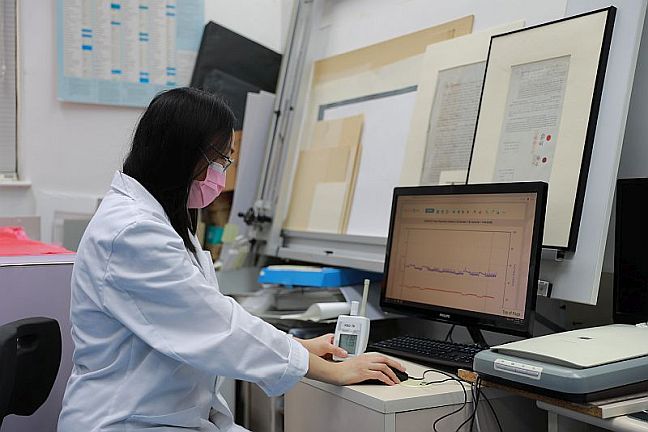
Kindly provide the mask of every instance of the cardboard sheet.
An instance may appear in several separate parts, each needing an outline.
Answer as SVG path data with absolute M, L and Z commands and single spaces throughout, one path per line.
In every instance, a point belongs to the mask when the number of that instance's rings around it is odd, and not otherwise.
M 342 219 L 344 208 L 345 195 L 349 185 L 345 182 L 322 182 L 315 186 L 308 224 L 308 231 L 332 233 L 340 233 L 342 228 Z
M 323 144 L 315 138 L 324 131 L 316 131 L 318 120 L 346 117 L 365 113 L 364 108 L 368 106 L 377 124 L 382 122 L 383 127 L 368 135 L 372 140 L 377 137 L 378 143 L 368 140 L 364 141 L 362 152 L 363 162 L 359 160 L 360 146 L 355 160 L 351 157 L 346 159 L 351 167 L 348 193 L 341 217 L 342 223 L 341 233 L 385 236 L 387 232 L 391 199 L 391 188 L 398 184 L 403 148 L 407 133 L 401 126 L 409 127 L 413 96 L 419 76 L 419 67 L 423 53 L 428 45 L 471 33 L 474 16 L 467 16 L 459 19 L 315 62 L 313 66 L 311 81 L 303 84 L 308 90 L 309 97 L 303 106 L 304 114 L 301 125 L 290 138 L 303 144 L 292 184 L 291 200 L 284 228 L 299 230 L 308 230 L 312 199 L 318 181 L 311 177 L 322 170 L 322 166 L 314 166 L 310 169 L 305 167 L 310 164 L 324 165 L 321 154 L 319 163 L 310 159 L 317 157 L 309 152 Z M 388 106 L 374 110 L 381 102 L 369 101 L 355 105 L 334 106 L 338 102 L 407 88 L 406 96 L 396 95 L 407 100 L 404 110 L 401 103 L 395 111 Z M 395 153 L 385 158 L 385 147 Z M 331 108 L 325 115 L 320 111 L 323 106 Z M 380 206 L 378 213 L 374 212 L 375 204 Z M 377 189 L 380 197 L 371 196 Z
M 354 188 L 360 137 L 363 125 L 363 115 L 356 115 L 335 120 L 318 122 L 315 129 L 311 148 L 301 151 L 293 184 L 292 198 L 287 219 L 284 227 L 288 229 L 342 233 L 347 223 L 348 211 Z
M 315 63 L 314 76 L 314 82 L 326 81 L 339 78 L 378 68 L 422 53 L 428 45 L 441 41 L 468 34 L 472 31 L 474 17 L 471 15 L 449 22 L 395 38 L 359 49 L 320 60 Z
M 343 146 L 351 146 L 355 145 L 359 142 L 362 129 L 363 119 L 363 115 L 360 114 L 342 119 L 329 121 L 320 121 L 316 123 L 313 135 L 311 147 L 316 148 Z
M 317 184 L 321 182 L 344 182 L 347 176 L 346 170 L 351 147 L 329 147 L 324 148 L 301 150 L 297 170 L 294 180 L 292 198 L 288 216 L 284 227 L 293 230 L 307 230 L 308 228 L 313 198 Z
M 313 77 L 311 82 L 304 84 L 309 87 L 309 97 L 305 109 L 305 116 L 297 138 L 301 142 L 312 136 L 315 123 L 318 117 L 318 110 L 320 106 L 354 98 L 415 86 L 418 82 L 420 62 L 427 46 L 432 44 L 468 34 L 472 31 L 473 16 L 467 16 L 456 20 L 366 47 L 317 61 L 313 65 Z

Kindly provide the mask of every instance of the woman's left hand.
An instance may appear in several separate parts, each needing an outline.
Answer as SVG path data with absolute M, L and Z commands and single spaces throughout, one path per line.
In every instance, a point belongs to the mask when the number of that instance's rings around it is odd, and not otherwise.
M 310 339 L 302 339 L 294 338 L 297 340 L 311 353 L 319 357 L 330 358 L 334 355 L 341 358 L 345 358 L 349 355 L 345 350 L 333 344 L 334 339 L 334 335 L 329 333 L 322 336 Z

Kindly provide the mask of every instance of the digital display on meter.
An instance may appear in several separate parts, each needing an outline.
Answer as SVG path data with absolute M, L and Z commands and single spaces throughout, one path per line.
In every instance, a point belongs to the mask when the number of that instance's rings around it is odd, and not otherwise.
M 339 340 L 339 347 L 343 349 L 349 353 L 356 353 L 357 335 L 353 334 L 347 334 L 341 333 Z

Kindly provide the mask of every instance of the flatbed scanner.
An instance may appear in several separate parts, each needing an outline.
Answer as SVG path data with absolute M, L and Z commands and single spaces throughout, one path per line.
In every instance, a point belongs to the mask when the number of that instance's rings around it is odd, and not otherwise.
M 648 387 L 648 328 L 631 325 L 615 324 L 552 334 L 518 341 L 492 347 L 475 355 L 472 369 L 485 379 L 557 398 L 581 403 L 647 391 Z

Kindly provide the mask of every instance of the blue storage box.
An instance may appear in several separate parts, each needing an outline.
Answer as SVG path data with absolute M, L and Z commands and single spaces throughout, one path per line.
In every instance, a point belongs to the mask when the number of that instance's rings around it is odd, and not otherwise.
M 353 269 L 343 268 L 319 267 L 283 265 L 264 267 L 261 271 L 257 282 L 265 284 L 274 284 L 292 286 L 327 287 L 337 287 L 362 284 L 365 278 L 374 281 L 382 279 L 382 273 L 371 272 Z

